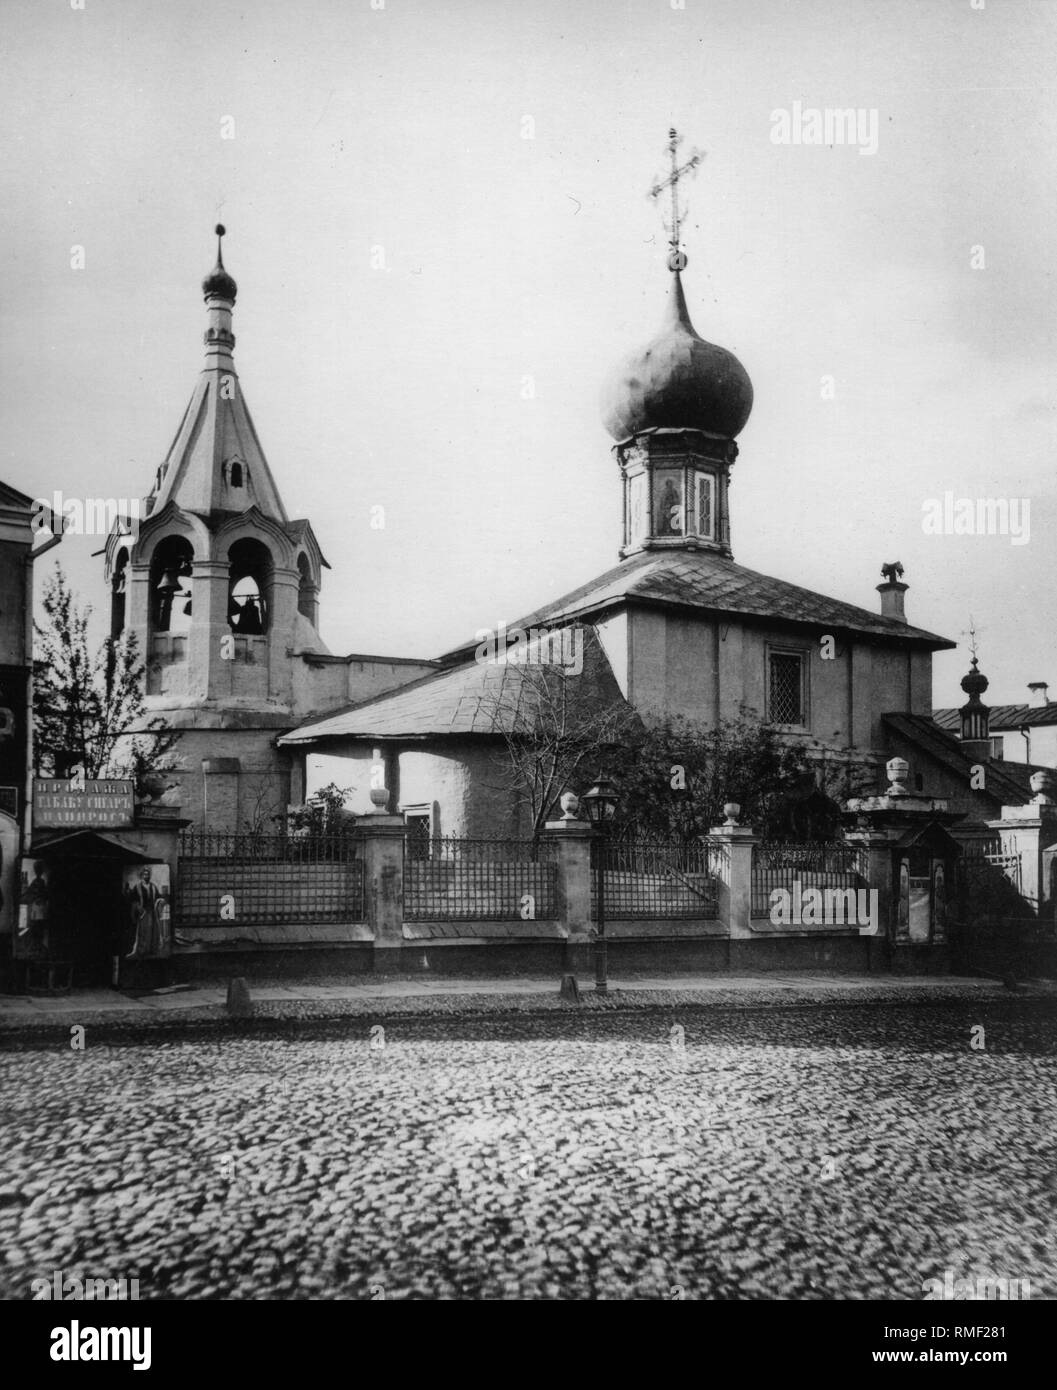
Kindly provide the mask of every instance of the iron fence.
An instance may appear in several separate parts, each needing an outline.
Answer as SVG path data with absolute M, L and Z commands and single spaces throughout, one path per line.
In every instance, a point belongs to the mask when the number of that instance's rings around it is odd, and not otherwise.
M 1043 960 L 1051 960 L 1057 934 L 1051 913 L 1041 913 L 1038 900 L 1023 895 L 1021 855 L 1014 837 L 1005 842 L 997 837 L 962 841 L 963 852 L 956 863 L 951 914 L 952 940 L 957 968 L 966 972 L 1025 978 L 1044 972 Z
M 354 834 L 319 835 L 189 832 L 181 836 L 173 915 L 178 926 L 360 922 L 364 920 L 364 872 L 362 838 Z
M 363 836 L 355 831 L 319 833 L 293 831 L 285 833 L 221 832 L 189 830 L 180 835 L 180 855 L 195 859 L 218 858 L 238 862 L 284 861 L 298 863 L 315 863 L 329 861 L 343 861 L 362 856 Z
M 997 836 L 992 840 L 979 842 L 984 861 L 1004 876 L 1018 893 L 1022 891 L 1022 873 L 1021 856 L 1015 835 L 1009 838 L 1003 846 L 1002 838 Z M 972 859 L 971 852 L 968 858 Z
M 553 920 L 557 914 L 557 846 L 547 840 L 446 837 L 431 837 L 426 844 L 418 830 L 412 828 L 406 836 L 404 862 L 404 919 L 409 922 L 438 921 Z
M 729 847 L 722 841 L 704 837 L 692 842 L 598 839 L 592 842 L 592 915 L 597 918 L 597 869 L 603 864 L 606 919 L 714 919 L 718 917 L 718 883 L 729 878 Z
M 772 905 L 772 895 L 776 890 L 793 894 L 797 883 L 802 890 L 811 889 L 844 891 L 855 890 L 868 884 L 868 852 L 862 847 L 839 841 L 835 842 L 760 842 L 752 848 L 751 914 L 755 917 L 769 917 Z

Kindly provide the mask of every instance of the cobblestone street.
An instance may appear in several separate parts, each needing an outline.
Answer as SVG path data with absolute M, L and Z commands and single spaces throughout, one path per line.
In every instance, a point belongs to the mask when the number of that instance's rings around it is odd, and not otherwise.
M 170 1031 L 133 1025 L 87 1031 L 83 1052 L 63 1037 L 7 1042 L 1 1058 L 0 1293 L 28 1299 L 36 1277 L 139 1278 L 141 1298 L 921 1299 L 927 1278 L 986 1276 L 1030 1280 L 1032 1299 L 1055 1297 L 1057 1052 L 1051 1002 L 1003 1001 L 744 1009 L 672 1007 L 247 1023 Z

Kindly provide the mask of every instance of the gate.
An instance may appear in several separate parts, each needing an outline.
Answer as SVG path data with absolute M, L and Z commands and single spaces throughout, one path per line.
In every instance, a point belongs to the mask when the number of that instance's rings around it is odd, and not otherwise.
M 1025 977 L 1036 973 L 1039 952 L 1052 936 L 1052 929 L 1038 920 L 1037 907 L 1021 894 L 1021 857 L 1014 840 L 1006 850 L 998 837 L 966 843 L 955 870 L 955 891 L 951 924 L 956 967 L 962 970 L 1006 977 Z

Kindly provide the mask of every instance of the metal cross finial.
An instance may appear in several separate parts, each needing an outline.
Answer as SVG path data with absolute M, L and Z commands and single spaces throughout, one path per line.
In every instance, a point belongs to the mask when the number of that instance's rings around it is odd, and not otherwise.
M 222 266 L 222 239 L 226 232 L 226 228 L 221 224 L 218 223 L 215 228 L 215 232 L 218 240 L 218 252 L 217 263 Z
M 967 635 L 969 639 L 969 648 L 972 661 L 975 663 L 978 658 L 978 653 L 977 638 L 978 634 L 972 614 L 969 614 L 969 630 L 958 635 Z
M 684 269 L 688 259 L 679 247 L 681 215 L 678 202 L 678 182 L 696 169 L 705 156 L 695 148 L 688 159 L 680 166 L 677 161 L 677 150 L 682 139 L 674 127 L 669 130 L 668 152 L 670 157 L 671 171 L 666 178 L 657 182 L 649 191 L 649 196 L 657 201 L 665 191 L 670 189 L 671 203 L 671 222 L 666 228 L 669 234 L 670 249 L 668 260 L 669 269 L 676 271 Z

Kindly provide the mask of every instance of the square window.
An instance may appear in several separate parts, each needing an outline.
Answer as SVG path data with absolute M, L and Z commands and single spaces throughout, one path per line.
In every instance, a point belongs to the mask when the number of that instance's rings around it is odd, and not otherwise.
M 773 652 L 769 656 L 768 711 L 770 722 L 782 725 L 805 725 L 804 672 L 804 659 L 802 654 Z

